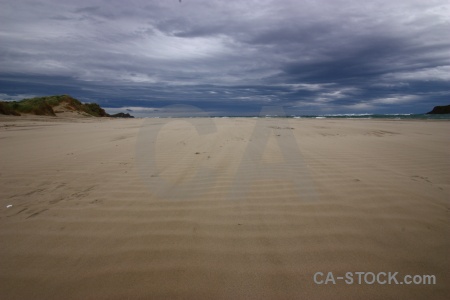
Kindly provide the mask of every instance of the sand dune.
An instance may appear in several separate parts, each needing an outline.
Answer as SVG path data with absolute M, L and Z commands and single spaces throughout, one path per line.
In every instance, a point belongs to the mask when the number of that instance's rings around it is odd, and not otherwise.
M 368 120 L 242 119 L 139 119 L 127 120 L 0 117 L 0 299 L 7 299 L 275 299 L 447 299 L 450 292 L 450 204 L 449 122 Z M 431 274 L 437 277 L 437 285 L 328 284 L 318 286 L 312 279 L 316 272 L 332 272 L 338 276 L 357 271 L 374 272 L 398 272 L 402 275 Z

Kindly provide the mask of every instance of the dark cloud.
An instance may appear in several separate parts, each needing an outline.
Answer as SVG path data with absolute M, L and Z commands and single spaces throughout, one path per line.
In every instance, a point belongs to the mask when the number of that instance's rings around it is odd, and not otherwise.
M 2 1 L 0 36 L 0 94 L 2 98 L 14 99 L 21 95 L 42 95 L 68 93 L 85 101 L 96 101 L 113 109 L 123 107 L 134 111 L 155 112 L 156 108 L 175 103 L 195 105 L 218 114 L 257 114 L 262 105 L 283 105 L 289 113 L 398 112 L 424 112 L 434 105 L 448 103 L 450 96 L 450 35 L 448 29 L 450 18 L 450 4 L 445 0 L 425 1 L 413 0 L 364 2 L 344 0 L 328 1 L 324 0 L 210 1 L 117 1 L 25 1 Z
M 85 7 L 79 8 L 74 10 L 75 13 L 95 13 L 99 11 L 100 9 L 100 7 L 98 6 L 87 6 L 89 7 Z

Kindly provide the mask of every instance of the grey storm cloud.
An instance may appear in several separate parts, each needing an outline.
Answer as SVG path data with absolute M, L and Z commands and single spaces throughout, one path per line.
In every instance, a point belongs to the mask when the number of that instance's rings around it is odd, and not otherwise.
M 263 105 L 282 105 L 291 113 L 346 112 L 423 112 L 433 106 L 450 101 L 450 3 L 446 1 L 380 1 L 317 0 L 301 1 L 288 0 L 234 1 L 179 0 L 156 1 L 0 1 L 0 97 L 14 100 L 20 95 L 42 95 L 67 93 L 86 101 L 97 101 L 107 107 L 146 107 L 150 109 L 176 103 L 192 104 L 217 113 L 254 113 Z

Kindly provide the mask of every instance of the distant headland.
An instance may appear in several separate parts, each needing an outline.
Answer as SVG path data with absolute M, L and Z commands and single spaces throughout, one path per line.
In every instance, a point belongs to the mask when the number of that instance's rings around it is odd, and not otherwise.
M 447 106 L 435 106 L 432 111 L 431 111 L 426 114 L 450 114 L 450 105 L 445 105 Z
M 41 115 L 48 116 L 85 117 L 104 117 L 127 118 L 134 118 L 133 116 L 127 113 L 119 113 L 111 115 L 105 112 L 105 110 L 96 103 L 83 103 L 69 95 L 56 95 L 52 96 L 38 97 L 20 100 L 21 101 L 0 101 L 0 114 L 19 116 L 23 114 Z

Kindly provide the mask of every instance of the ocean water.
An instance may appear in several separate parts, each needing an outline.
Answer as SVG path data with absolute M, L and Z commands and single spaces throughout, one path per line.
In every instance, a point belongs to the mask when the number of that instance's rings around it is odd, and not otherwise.
M 283 118 L 306 119 L 349 119 L 379 119 L 402 120 L 450 120 L 450 114 L 370 114 L 367 113 L 363 114 L 335 114 L 313 115 L 303 115 L 295 116 L 297 115 L 281 116 L 274 115 L 258 116 L 251 115 L 245 116 L 235 116 L 231 115 L 227 116 L 209 116 L 212 118 Z M 167 115 L 160 115 L 162 116 L 145 117 L 148 118 L 188 118 L 209 117 L 206 115 L 199 116 L 181 115 L 177 116 Z
M 298 116 L 290 116 L 293 118 L 311 118 L 322 119 L 330 118 L 353 119 L 383 119 L 406 120 L 450 120 L 450 114 L 327 114 L 323 115 Z

